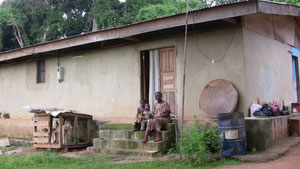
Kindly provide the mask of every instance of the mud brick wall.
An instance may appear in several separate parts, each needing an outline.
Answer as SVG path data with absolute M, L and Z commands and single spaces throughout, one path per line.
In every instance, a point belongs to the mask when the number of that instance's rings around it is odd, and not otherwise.
M 32 140 L 33 132 L 33 124 L 32 120 L 13 119 L 0 119 L 0 136 L 3 136 L 11 138 L 16 138 L 21 139 Z

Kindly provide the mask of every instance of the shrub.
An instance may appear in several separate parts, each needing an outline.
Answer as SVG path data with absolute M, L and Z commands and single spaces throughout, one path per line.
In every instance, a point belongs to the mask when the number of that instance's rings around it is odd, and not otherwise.
M 185 155 L 187 155 L 188 159 L 197 164 L 205 163 L 206 162 L 209 155 L 218 153 L 219 151 L 218 129 L 218 127 L 210 127 L 208 123 L 206 126 L 204 126 L 198 123 L 195 123 L 193 128 L 184 130 L 183 135 L 183 144 L 180 148 L 181 153 Z
M 4 119 L 9 119 L 10 117 L 10 113 L 3 113 L 3 115 L 2 115 Z

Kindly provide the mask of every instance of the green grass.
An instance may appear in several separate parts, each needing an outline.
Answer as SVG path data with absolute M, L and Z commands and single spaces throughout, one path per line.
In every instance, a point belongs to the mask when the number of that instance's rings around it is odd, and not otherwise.
M 18 149 L 18 147 L 12 146 L 8 147 L 0 147 L 0 149 L 2 152 L 3 153 L 9 151 Z
M 36 156 L 0 156 L 0 168 L 7 169 L 39 169 L 37 168 L 50 169 L 54 168 L 63 169 L 82 169 L 86 168 L 91 169 L 96 169 L 100 168 L 103 169 L 108 168 L 112 168 L 119 169 L 117 168 L 130 169 L 140 168 L 145 169 L 151 169 L 155 168 L 166 169 L 170 168 L 171 169 L 176 168 L 180 169 L 193 168 L 210 168 L 218 166 L 227 165 L 240 164 L 241 162 L 236 161 L 228 159 L 207 163 L 203 166 L 200 167 L 199 165 L 196 167 L 192 166 L 190 162 L 183 162 L 172 160 L 164 162 L 157 160 L 150 162 L 144 162 L 124 164 L 113 164 L 113 157 L 86 156 L 79 158 L 70 158 L 58 156 L 58 153 L 48 152 L 44 154 Z
M 107 129 L 111 129 L 126 130 L 133 130 L 134 128 L 132 124 L 128 123 L 118 123 L 120 124 L 116 123 L 107 123 L 106 125 L 105 123 L 105 128 Z
M 167 161 L 166 162 L 158 161 L 138 163 L 132 163 L 120 166 L 116 167 L 118 168 L 131 169 L 137 168 L 148 169 L 158 168 L 159 169 L 191 169 L 195 168 L 200 169 L 209 169 L 213 167 L 221 166 L 226 165 L 235 165 L 243 163 L 238 161 L 227 159 L 225 159 L 223 160 L 207 163 L 203 166 L 195 165 L 194 166 L 188 161 L 181 161 L 183 162 L 173 160 Z

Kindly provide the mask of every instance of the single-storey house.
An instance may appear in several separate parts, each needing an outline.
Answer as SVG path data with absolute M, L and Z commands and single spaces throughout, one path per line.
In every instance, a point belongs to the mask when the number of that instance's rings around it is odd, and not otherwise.
M 161 91 L 175 113 L 181 118 L 182 106 L 183 70 L 184 60 L 184 34 L 187 15 L 183 13 L 119 27 L 93 32 L 0 53 L 0 112 L 10 112 L 11 119 L 0 119 L 0 135 L 23 138 L 30 138 L 32 134 L 32 114 L 25 111 L 24 106 L 51 107 L 62 108 L 66 110 L 73 110 L 92 115 L 95 120 L 108 120 L 114 122 L 133 122 L 141 97 L 151 101 L 155 91 Z M 300 8 L 292 5 L 267 1 L 245 1 L 191 11 L 188 16 L 188 29 L 185 90 L 185 121 L 204 120 L 209 116 L 200 109 L 199 102 L 201 91 L 208 82 L 215 79 L 225 79 L 233 83 L 239 94 L 236 111 L 244 112 L 245 116 L 249 116 L 249 105 L 259 97 L 262 101 L 283 100 L 287 104 L 298 100 L 298 57 L 292 55 L 292 47 L 300 49 Z

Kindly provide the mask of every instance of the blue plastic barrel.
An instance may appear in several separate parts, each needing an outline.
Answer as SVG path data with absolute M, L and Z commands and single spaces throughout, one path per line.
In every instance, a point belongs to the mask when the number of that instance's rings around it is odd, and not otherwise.
M 219 139 L 221 155 L 225 156 L 229 156 L 240 155 L 245 154 L 247 151 L 247 144 L 245 127 L 245 123 L 244 114 L 239 112 L 236 112 L 232 113 L 219 113 L 218 115 L 219 135 Z

